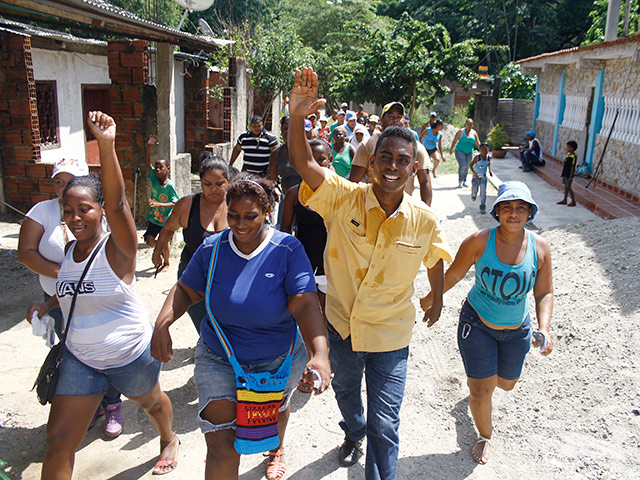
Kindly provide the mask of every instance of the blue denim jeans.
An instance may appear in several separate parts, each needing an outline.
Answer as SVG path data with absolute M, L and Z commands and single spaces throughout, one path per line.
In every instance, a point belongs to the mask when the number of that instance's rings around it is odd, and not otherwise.
M 480 198 L 480 208 L 483 209 L 486 207 L 486 194 L 487 180 L 486 175 L 480 178 L 473 176 L 472 181 L 472 188 L 471 195 L 474 200 L 479 192 Z
M 535 166 L 539 166 L 543 165 L 538 156 L 528 151 L 520 151 L 520 157 L 523 169 L 528 170 L 532 169 Z
M 333 327 L 328 323 L 328 333 L 330 349 L 330 360 L 335 374 L 332 384 L 343 419 L 340 424 L 347 438 L 354 441 L 367 437 L 365 476 L 366 480 L 391 480 L 396 478 L 399 448 L 399 415 L 405 387 L 408 352 L 408 347 L 390 352 L 353 352 L 350 337 L 343 340 Z M 365 420 L 361 389 L 363 372 L 365 377 L 367 392 L 367 416 Z
M 466 183 L 467 175 L 469 170 L 469 166 L 472 159 L 473 153 L 465 153 L 461 151 L 456 150 L 454 153 L 459 166 L 458 172 L 459 178 L 459 183 Z
M 121 402 L 121 393 L 110 383 L 100 405 L 103 407 Z M 63 315 L 60 308 L 57 307 L 49 311 L 49 315 L 54 319 L 55 324 L 54 328 L 59 340 L 62 338 L 62 333 Z M 44 300 L 46 301 L 51 297 L 44 291 Z

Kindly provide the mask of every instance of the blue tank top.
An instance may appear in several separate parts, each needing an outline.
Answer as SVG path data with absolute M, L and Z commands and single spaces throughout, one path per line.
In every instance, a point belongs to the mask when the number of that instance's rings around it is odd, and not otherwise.
M 486 160 L 483 160 L 481 156 L 479 155 L 477 156 L 478 160 L 474 165 L 473 169 L 475 173 L 480 175 L 484 175 L 486 176 L 488 166 L 490 163 L 491 158 L 488 154 Z
M 428 128 L 425 136 L 423 136 L 422 142 L 427 150 L 432 150 L 437 149 L 437 145 L 438 141 L 442 138 L 442 134 L 440 131 L 437 136 L 433 134 L 432 128 Z
M 505 265 L 497 257 L 495 240 L 496 228 L 492 228 L 490 232 L 488 241 L 483 255 L 475 264 L 475 283 L 468 295 L 468 300 L 481 318 L 494 325 L 509 327 L 521 325 L 529 313 L 529 302 L 527 294 L 531 291 L 535 283 L 538 267 L 535 237 L 532 231 L 525 230 L 527 237 L 527 248 L 523 261 L 517 265 Z

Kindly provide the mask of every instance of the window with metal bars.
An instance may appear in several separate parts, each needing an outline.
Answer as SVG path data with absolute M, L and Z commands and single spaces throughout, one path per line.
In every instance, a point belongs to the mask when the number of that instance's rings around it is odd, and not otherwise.
M 38 110 L 41 145 L 41 148 L 55 148 L 60 146 L 57 95 L 56 81 L 36 81 L 37 110 Z

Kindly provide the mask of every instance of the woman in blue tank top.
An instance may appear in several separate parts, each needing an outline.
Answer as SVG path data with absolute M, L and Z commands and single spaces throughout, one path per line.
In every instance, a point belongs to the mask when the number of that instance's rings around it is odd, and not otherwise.
M 538 210 L 527 186 L 521 182 L 507 182 L 499 186 L 498 197 L 490 213 L 500 223 L 499 227 L 474 233 L 463 241 L 452 264 L 445 275 L 445 292 L 464 278 L 471 266 L 475 264 L 475 283 L 462 306 L 458 328 L 458 345 L 468 379 L 470 393 L 469 404 L 479 436 L 472 450 L 474 460 L 482 464 L 487 463 L 492 432 L 492 396 L 496 386 L 508 391 L 513 389 L 521 374 L 525 357 L 532 341 L 528 293 L 533 290 L 539 331 L 542 335 L 534 341 L 534 346 L 541 347 L 542 356 L 549 355 L 554 347 L 549 332 L 553 303 L 553 289 L 550 247 L 545 239 L 525 229 L 525 224 L 535 216 Z M 426 311 L 432 306 L 429 294 L 420 301 Z

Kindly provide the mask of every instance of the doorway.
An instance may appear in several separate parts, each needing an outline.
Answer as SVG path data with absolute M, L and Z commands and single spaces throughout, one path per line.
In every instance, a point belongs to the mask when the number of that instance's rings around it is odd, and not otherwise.
M 110 115 L 110 85 L 98 84 L 84 84 L 81 86 L 82 92 L 82 111 L 85 136 L 85 145 L 86 157 L 88 165 L 100 165 L 97 141 L 86 126 L 86 119 L 89 111 L 101 111 Z

